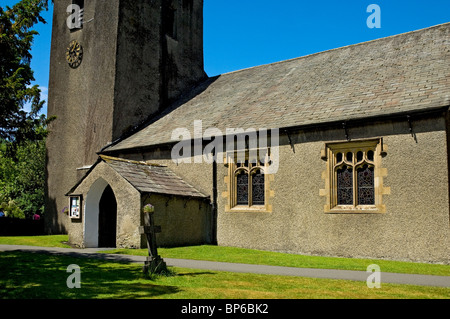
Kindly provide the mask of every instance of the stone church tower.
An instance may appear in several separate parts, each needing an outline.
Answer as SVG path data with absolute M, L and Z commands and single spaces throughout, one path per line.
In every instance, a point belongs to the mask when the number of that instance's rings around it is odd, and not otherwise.
M 50 233 L 66 232 L 67 215 L 62 212 L 68 204 L 66 194 L 97 160 L 97 153 L 104 147 L 129 132 L 134 127 L 146 122 L 206 76 L 203 66 L 203 0 L 58 0 L 54 4 L 48 110 L 48 117 L 57 116 L 49 128 L 50 132 L 47 143 L 47 228 Z

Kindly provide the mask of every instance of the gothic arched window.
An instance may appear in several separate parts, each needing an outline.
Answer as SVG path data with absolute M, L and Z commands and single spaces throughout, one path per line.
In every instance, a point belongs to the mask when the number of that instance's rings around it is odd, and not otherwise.
M 268 201 L 268 197 L 272 196 L 273 192 L 269 190 L 268 185 L 271 178 L 273 179 L 272 175 L 264 174 L 270 162 L 267 153 L 264 149 L 266 157 L 258 158 L 251 158 L 250 161 L 248 152 L 239 153 L 240 159 L 237 159 L 238 155 L 234 154 L 234 158 L 229 157 L 227 161 L 229 172 L 226 182 L 230 185 L 226 194 L 228 198 L 226 211 L 247 211 L 270 212 L 272 208 Z M 242 153 L 246 153 L 245 157 Z
M 355 206 L 362 205 L 375 205 L 375 200 L 374 191 L 375 187 L 374 182 L 374 148 L 366 148 L 364 149 L 348 150 L 341 152 L 337 152 L 335 156 L 336 188 L 337 199 L 336 204 L 339 205 L 351 205 Z
M 348 212 L 385 212 L 385 205 L 382 204 L 382 195 L 389 194 L 391 188 L 383 186 L 383 177 L 387 175 L 387 170 L 380 167 L 382 156 L 387 155 L 383 147 L 382 139 L 374 139 L 349 142 L 328 143 L 323 153 L 322 158 L 327 160 L 328 165 L 327 174 L 323 175 L 326 181 L 327 189 L 321 190 L 321 194 L 328 197 L 327 204 L 324 211 L 331 213 Z
M 241 206 L 250 206 L 265 205 L 265 178 L 262 167 L 255 164 L 249 164 L 247 160 L 244 164 L 238 164 L 235 173 L 236 199 L 236 205 Z

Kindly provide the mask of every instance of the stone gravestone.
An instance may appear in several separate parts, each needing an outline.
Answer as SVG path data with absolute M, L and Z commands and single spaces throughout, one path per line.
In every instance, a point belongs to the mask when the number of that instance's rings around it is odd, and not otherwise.
M 152 274 L 158 274 L 163 272 L 167 270 L 166 264 L 162 258 L 158 255 L 157 251 L 156 234 L 161 232 L 161 226 L 154 226 L 154 208 L 151 204 L 144 205 L 144 226 L 141 226 L 140 229 L 141 234 L 145 234 L 146 236 L 149 255 L 146 260 L 143 269 L 144 273 L 147 274 L 150 272 Z

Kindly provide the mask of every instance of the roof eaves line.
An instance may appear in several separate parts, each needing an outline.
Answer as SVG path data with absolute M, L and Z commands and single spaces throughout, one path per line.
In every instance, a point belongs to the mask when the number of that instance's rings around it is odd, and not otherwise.
M 141 161 L 137 161 L 120 158 L 106 155 L 102 154 L 100 154 L 99 157 L 103 160 L 107 162 L 108 160 L 111 161 L 123 162 L 125 163 L 139 165 L 153 167 L 167 167 L 166 165 L 150 163 L 145 162 Z
M 408 115 L 415 115 L 435 113 L 449 109 L 450 105 L 445 105 L 431 108 L 424 108 L 416 110 L 408 110 L 395 113 L 381 114 L 357 118 L 350 117 L 332 121 L 327 121 L 308 124 L 300 125 L 294 125 L 283 127 L 267 128 L 268 131 L 277 129 L 281 132 L 284 132 L 294 130 L 311 129 L 336 125 L 340 125 L 344 122 L 347 124 L 358 123 L 370 121 L 393 119 Z M 144 152 L 149 149 L 157 147 L 174 145 L 181 141 L 168 141 L 155 144 L 144 145 L 133 147 L 123 148 L 110 150 L 105 152 L 113 153 L 122 152 Z M 181 140 L 184 141 L 195 141 L 195 139 L 191 139 L 189 140 Z M 222 137 L 226 137 L 225 133 Z

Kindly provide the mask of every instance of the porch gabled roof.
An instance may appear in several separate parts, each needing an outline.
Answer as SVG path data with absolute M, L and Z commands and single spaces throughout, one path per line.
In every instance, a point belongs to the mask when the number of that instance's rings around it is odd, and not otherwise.
M 186 182 L 167 167 L 162 165 L 149 164 L 142 162 L 133 161 L 111 157 L 101 156 L 102 160 L 104 161 L 138 190 L 142 193 L 153 193 L 173 195 L 188 197 L 206 198 L 208 197 Z
M 151 193 L 196 198 L 207 198 L 210 197 L 200 192 L 193 186 L 186 182 L 166 166 L 162 165 L 146 163 L 101 155 L 98 161 L 90 170 L 83 179 L 78 182 L 67 195 L 70 196 L 78 186 L 100 162 L 104 162 L 115 171 L 141 193 Z

